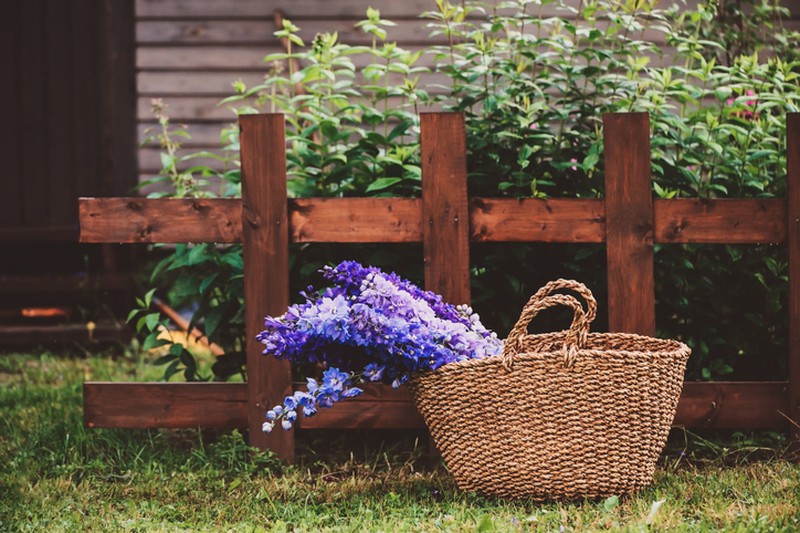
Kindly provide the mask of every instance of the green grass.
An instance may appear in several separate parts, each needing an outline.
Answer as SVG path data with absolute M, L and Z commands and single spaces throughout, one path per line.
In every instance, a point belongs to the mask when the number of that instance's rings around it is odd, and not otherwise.
M 252 454 L 240 434 L 191 431 L 89 430 L 82 427 L 81 384 L 85 379 L 106 380 L 151 379 L 159 373 L 137 357 L 124 358 L 7 354 L 0 358 L 0 529 L 11 531 L 281 531 L 289 530 L 398 531 L 565 531 L 609 530 L 628 531 L 669 530 L 800 531 L 800 466 L 782 458 L 783 439 L 777 434 L 735 435 L 713 441 L 690 433 L 677 433 L 659 466 L 653 486 L 635 496 L 573 503 L 506 502 L 458 492 L 446 472 L 425 470 L 424 446 L 419 444 L 419 435 L 403 435 L 396 432 L 306 432 L 299 435 L 299 465 L 286 468 L 268 454 Z

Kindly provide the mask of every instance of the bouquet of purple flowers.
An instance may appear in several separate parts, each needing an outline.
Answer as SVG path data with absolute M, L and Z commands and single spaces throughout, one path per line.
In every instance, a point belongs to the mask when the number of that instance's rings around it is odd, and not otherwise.
M 298 391 L 267 412 L 263 430 L 269 433 L 279 422 L 284 429 L 291 429 L 299 414 L 313 416 L 319 407 L 330 407 L 339 400 L 359 395 L 362 391 L 357 385 L 368 382 L 382 382 L 397 387 L 418 373 L 432 371 L 448 363 L 501 354 L 502 342 L 495 333 L 486 329 L 468 305 L 454 306 L 443 301 L 440 296 L 422 289 L 393 273 L 387 274 L 375 267 L 365 267 L 356 262 L 346 261 L 335 267 L 325 267 L 321 273 L 332 285 L 316 292 L 311 286 L 302 294 L 306 301 L 289 307 L 283 316 L 265 318 L 265 330 L 256 337 L 265 347 L 263 354 L 294 361 L 326 364 L 321 381 L 307 377 L 307 391 Z

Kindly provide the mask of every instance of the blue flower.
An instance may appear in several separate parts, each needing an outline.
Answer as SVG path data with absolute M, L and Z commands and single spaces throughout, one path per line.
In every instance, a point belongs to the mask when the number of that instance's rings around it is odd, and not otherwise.
M 366 379 L 371 382 L 376 382 L 381 380 L 385 367 L 381 366 L 376 363 L 370 363 L 364 368 L 364 372 L 363 374 Z
M 355 385 L 365 382 L 384 382 L 399 387 L 417 373 L 431 371 L 453 362 L 498 355 L 502 350 L 502 343 L 493 332 L 486 329 L 469 306 L 453 307 L 433 292 L 425 291 L 397 275 L 351 261 L 345 261 L 334 267 L 325 267 L 321 274 L 331 285 L 320 290 L 310 287 L 302 293 L 305 302 L 290 306 L 282 316 L 265 318 L 264 329 L 256 338 L 263 345 L 263 354 L 299 362 L 328 365 L 321 379 L 307 378 L 307 392 L 296 392 L 267 413 L 269 431 L 279 420 L 284 428 L 292 428 L 299 410 L 304 416 L 313 416 L 319 407 L 330 407 L 336 402 L 362 393 Z
M 350 374 L 340 371 L 336 368 L 328 368 L 323 374 L 323 387 L 332 391 L 341 392 L 349 380 Z
M 341 395 L 344 398 L 349 398 L 357 396 L 363 393 L 363 390 L 357 387 L 352 387 L 344 390 Z
M 298 403 L 297 399 L 293 396 L 287 396 L 284 400 L 284 404 L 283 402 L 284 408 L 288 411 L 294 410 L 298 407 Z
M 286 419 L 283 419 L 281 423 L 284 430 L 288 430 L 292 429 L 293 423 Z

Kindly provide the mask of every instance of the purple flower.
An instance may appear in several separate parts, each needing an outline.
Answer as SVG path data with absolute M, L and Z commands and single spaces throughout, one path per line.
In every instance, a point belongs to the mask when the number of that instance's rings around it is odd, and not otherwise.
M 323 387 L 332 391 L 341 392 L 348 381 L 349 381 L 350 375 L 335 368 L 330 368 L 323 373 Z
M 344 390 L 341 395 L 344 398 L 349 398 L 357 396 L 363 393 L 363 390 L 357 387 L 352 387 Z
M 384 370 L 384 368 L 376 363 L 369 363 L 364 369 L 364 378 L 368 381 L 373 382 L 380 381 Z
M 469 306 L 454 306 L 443 301 L 439 295 L 426 291 L 392 273 L 385 273 L 374 267 L 365 267 L 355 262 L 345 261 L 334 267 L 325 267 L 321 273 L 332 285 L 320 291 L 310 287 L 302 294 L 306 302 L 290 306 L 281 317 L 266 317 L 264 330 L 256 337 L 264 346 L 264 354 L 299 362 L 327 365 L 321 380 L 307 378 L 307 392 L 297 392 L 285 399 L 283 406 L 277 406 L 268 413 L 268 423 L 292 427 L 299 410 L 306 416 L 313 416 L 319 407 L 331 407 L 335 402 L 361 394 L 362 390 L 354 385 L 364 382 L 385 382 L 397 387 L 406 382 L 416 373 L 434 370 L 449 363 L 501 354 L 502 343 L 493 332 L 486 329 Z

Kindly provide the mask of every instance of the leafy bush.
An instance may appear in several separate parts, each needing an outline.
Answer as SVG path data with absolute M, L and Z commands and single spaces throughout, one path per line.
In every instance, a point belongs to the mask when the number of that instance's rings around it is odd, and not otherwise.
M 449 82 L 443 93 L 420 86 L 419 53 L 411 54 L 385 39 L 392 24 L 370 9 L 360 27 L 374 38 L 371 46 L 352 46 L 339 42 L 336 34 L 318 35 L 308 48 L 297 35 L 298 28 L 287 21 L 277 35 L 288 41 L 287 52 L 266 57 L 270 70 L 263 83 L 251 88 L 235 82 L 236 94 L 224 102 L 240 104 L 239 112 L 282 111 L 287 117 L 289 191 L 294 196 L 417 195 L 419 191 L 418 107 L 425 104 L 466 113 L 470 194 L 483 196 L 594 197 L 603 196 L 602 113 L 643 110 L 651 114 L 653 187 L 656 197 L 767 197 L 785 193 L 785 113 L 800 108 L 796 54 L 790 45 L 798 36 L 781 28 L 783 10 L 764 0 L 724 5 L 718 13 L 711 3 L 689 11 L 679 6 L 661 11 L 654 0 L 582 2 L 577 10 L 563 1 L 545 2 L 519 0 L 489 4 L 437 0 L 435 11 L 428 13 L 432 33 L 443 36 L 448 44 L 427 50 Z M 657 324 L 661 335 L 683 338 L 695 348 L 688 375 L 708 379 L 736 372 L 736 377 L 781 377 L 786 334 L 786 259 L 778 246 L 656 246 Z M 585 281 L 604 300 L 605 260 L 601 245 L 491 244 L 473 246 L 473 304 L 488 326 L 504 334 L 531 291 L 553 277 L 572 276 Z M 191 298 L 200 303 L 193 322 L 204 326 L 209 337 L 233 354 L 241 353 L 242 333 L 237 306 L 241 301 L 239 248 L 178 248 L 162 262 L 160 269 L 180 274 L 185 291 L 173 290 L 178 303 Z M 197 154 L 177 160 L 175 134 L 162 111 L 163 181 L 172 184 L 176 195 L 237 194 L 240 175 L 236 166 L 219 173 L 190 164 Z M 374 247 L 348 248 L 349 258 L 410 274 L 406 251 L 394 257 Z M 299 281 L 338 251 L 320 246 L 294 249 L 293 278 Z M 233 164 L 238 146 L 235 128 L 222 136 L 225 148 L 217 157 Z M 144 304 L 135 314 L 144 333 L 156 331 L 158 322 Z M 190 359 L 177 348 L 162 359 L 175 372 Z M 742 19 L 741 32 L 733 31 L 729 21 L 734 14 Z M 760 33 L 755 23 L 769 24 L 774 33 Z M 656 40 L 675 50 L 666 58 Z M 219 376 L 232 372 L 217 365 Z

